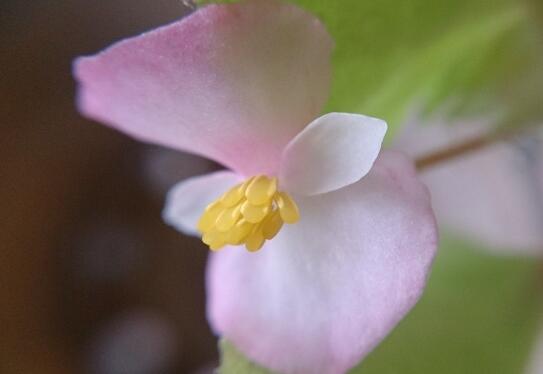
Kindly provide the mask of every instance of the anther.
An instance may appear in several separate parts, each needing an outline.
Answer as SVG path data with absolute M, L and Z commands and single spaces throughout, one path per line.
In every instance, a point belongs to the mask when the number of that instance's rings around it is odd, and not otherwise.
M 245 245 L 246 249 L 252 252 L 259 250 L 264 244 L 266 240 L 270 240 L 278 234 L 284 223 L 296 223 L 300 217 L 297 205 L 287 193 L 278 190 L 278 182 L 276 178 L 270 178 L 264 175 L 259 175 L 248 179 L 244 182 L 233 187 L 206 208 L 198 223 L 198 229 L 202 234 L 202 241 L 215 251 L 227 245 Z

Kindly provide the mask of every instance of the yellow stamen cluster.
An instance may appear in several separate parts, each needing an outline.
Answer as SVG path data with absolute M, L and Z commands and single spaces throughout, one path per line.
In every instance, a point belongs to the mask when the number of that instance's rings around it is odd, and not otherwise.
M 277 179 L 268 177 L 264 175 L 259 175 L 250 178 L 244 182 L 235 186 L 225 193 L 218 199 L 207 206 L 198 223 L 198 229 L 202 234 L 202 241 L 209 246 L 211 250 L 218 250 L 227 245 L 244 245 L 250 251 L 257 251 L 262 247 L 265 241 L 273 238 L 280 230 L 284 223 L 296 223 L 299 219 L 299 213 L 297 205 L 287 193 L 278 191 Z

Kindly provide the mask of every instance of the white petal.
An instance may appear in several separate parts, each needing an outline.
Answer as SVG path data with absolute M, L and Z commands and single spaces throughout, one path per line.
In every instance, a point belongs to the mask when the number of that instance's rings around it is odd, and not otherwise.
M 427 190 L 418 180 L 412 164 L 400 155 L 384 151 L 369 174 L 359 182 L 333 192 L 313 197 L 297 197 L 302 219 L 297 224 L 285 225 L 281 232 L 257 253 L 248 253 L 243 248 L 231 247 L 212 255 L 207 274 L 208 296 L 208 313 L 212 326 L 252 360 L 264 366 L 285 374 L 298 373 L 342 374 L 358 362 L 381 341 L 416 302 L 421 295 L 436 248 L 436 228 Z
M 205 208 L 209 204 L 219 197 L 230 188 L 240 181 L 240 177 L 235 173 L 228 171 L 220 171 L 201 176 L 190 178 L 183 181 L 174 186 L 168 193 L 163 213 L 163 218 L 165 222 L 182 232 L 189 235 L 199 235 L 196 228 L 197 223 Z
M 338 113 L 329 113 L 318 118 L 309 125 L 290 142 L 284 150 L 280 173 L 281 188 L 293 193 L 305 195 L 313 195 L 332 191 L 356 182 L 369 172 L 379 152 L 387 127 L 386 123 L 382 120 L 358 114 Z

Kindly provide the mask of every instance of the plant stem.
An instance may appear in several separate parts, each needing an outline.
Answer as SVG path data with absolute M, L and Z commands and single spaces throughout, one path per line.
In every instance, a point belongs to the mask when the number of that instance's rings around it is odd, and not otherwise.
M 451 146 L 423 156 L 415 160 L 415 163 L 417 170 L 421 171 L 436 165 L 452 160 L 496 143 L 500 141 L 509 140 L 519 135 L 522 131 L 508 130 L 510 131 L 503 131 L 472 138 L 472 139 Z M 521 130 L 526 130 L 525 128 Z

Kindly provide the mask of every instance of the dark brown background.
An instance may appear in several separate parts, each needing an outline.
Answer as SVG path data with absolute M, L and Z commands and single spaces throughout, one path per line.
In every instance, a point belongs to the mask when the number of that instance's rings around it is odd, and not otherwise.
M 122 135 L 80 117 L 74 107 L 74 82 L 71 76 L 71 60 L 78 55 L 94 53 L 121 38 L 133 35 L 181 17 L 186 11 L 180 1 L 169 0 L 63 1 L 27 1 L 1 0 L 0 5 L 0 202 L 2 209 L 0 264 L 0 372 L 5 374 L 20 373 L 130 373 L 130 365 L 151 369 L 142 373 L 189 373 L 216 359 L 216 342 L 205 320 L 204 303 L 204 271 L 207 252 L 198 240 L 181 236 L 161 221 L 160 215 L 166 188 L 187 175 L 200 173 L 214 167 L 203 161 L 137 143 Z

